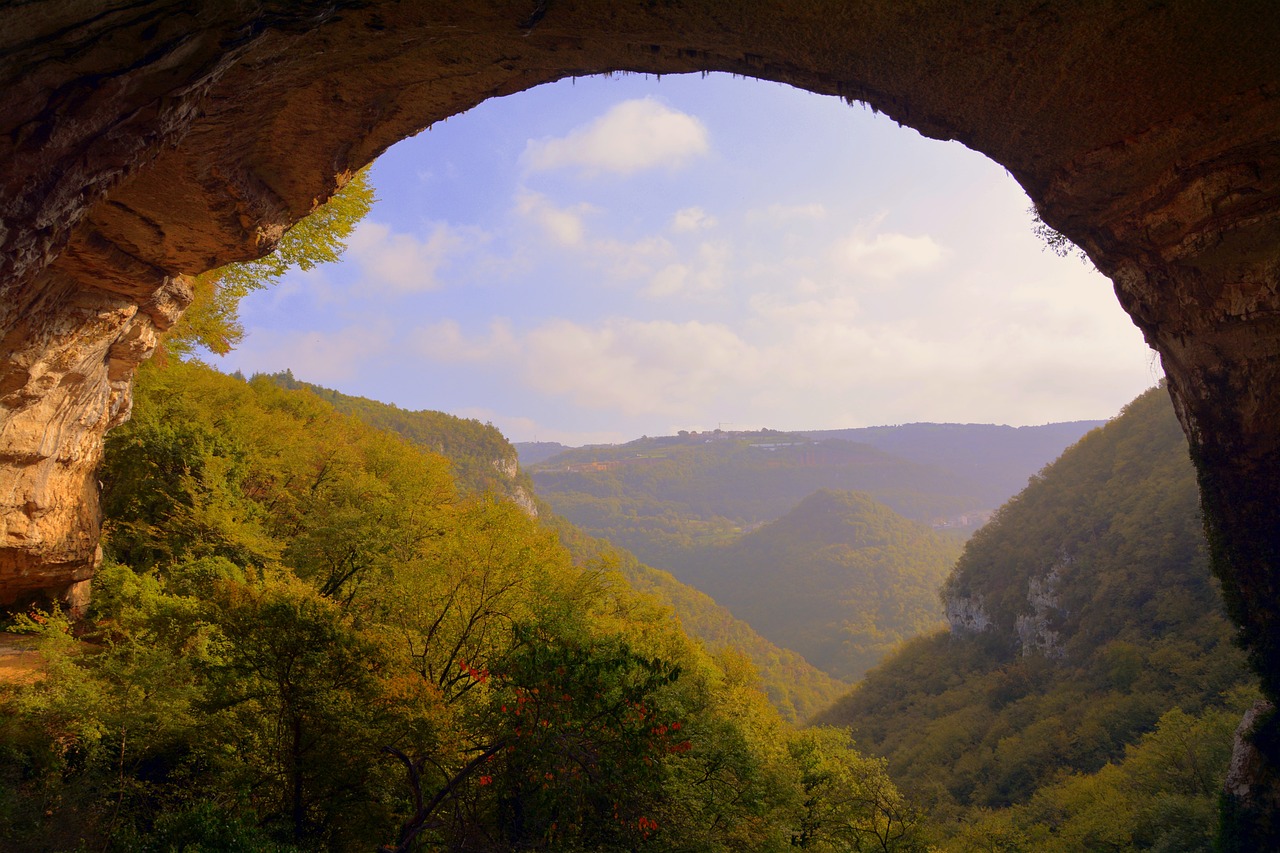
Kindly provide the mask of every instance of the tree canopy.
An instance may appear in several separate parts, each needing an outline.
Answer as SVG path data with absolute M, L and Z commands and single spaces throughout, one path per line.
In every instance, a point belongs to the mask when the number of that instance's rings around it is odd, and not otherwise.
M 1207 850 L 1232 724 L 1254 693 L 1208 566 L 1194 478 L 1184 439 L 1163 387 L 1135 399 L 1120 416 L 1067 451 L 969 540 L 944 588 L 954 628 L 909 641 L 818 720 L 850 728 L 863 750 L 887 757 L 894 780 L 965 830 L 956 849 L 1005 850 L 1126 849 Z M 1169 777 L 1164 785 L 1149 768 L 1157 759 Z M 1161 820 L 1181 829 L 1159 830 Z
M 763 694 L 752 666 L 738 653 L 710 654 L 685 635 L 658 600 L 636 592 L 606 564 L 578 564 L 557 536 L 509 500 L 459 492 L 445 459 L 342 413 L 309 391 L 221 375 L 202 365 L 173 360 L 141 371 L 133 421 L 110 435 L 103 474 L 106 562 L 96 579 L 91 619 L 74 626 L 57 613 L 30 611 L 14 625 L 40 637 L 45 671 L 29 683 L 0 685 L 0 832 L 10 849 L 227 850 L 551 850 L 782 850 L 801 837 L 812 850 L 847 850 L 849 833 L 878 833 L 892 820 L 891 850 L 923 850 L 921 815 L 907 807 L 877 762 L 864 760 L 842 738 L 803 735 L 785 723 Z M 852 802 L 818 776 L 841 773 L 876 793 L 874 802 Z

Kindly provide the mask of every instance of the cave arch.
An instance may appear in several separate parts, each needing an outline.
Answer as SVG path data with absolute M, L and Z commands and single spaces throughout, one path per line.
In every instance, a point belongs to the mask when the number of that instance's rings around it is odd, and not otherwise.
M 1074 240 L 1113 281 L 1121 303 L 1159 354 L 1200 474 L 1215 566 L 1267 696 L 1280 697 L 1280 184 L 1280 21 L 1267 0 L 1053 5 L 1013 0 L 986 3 L 810 0 L 692 2 L 533 0 L 425 4 L 359 0 L 232 0 L 191 4 L 166 0 L 102 6 L 91 13 L 69 0 L 34 0 L 0 13 L 0 348 L 0 601 L 35 590 L 66 592 L 92 574 L 98 530 L 95 468 L 105 429 L 127 416 L 131 373 L 190 298 L 184 277 L 226 262 L 257 257 L 349 175 L 395 141 L 480 102 L 568 76 L 623 70 L 654 74 L 724 70 L 864 102 L 930 137 L 958 140 L 1003 165 L 1029 193 L 1045 221 Z

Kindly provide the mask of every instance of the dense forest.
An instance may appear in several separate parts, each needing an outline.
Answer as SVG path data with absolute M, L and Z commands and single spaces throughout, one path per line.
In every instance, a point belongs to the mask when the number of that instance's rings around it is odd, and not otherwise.
M 672 574 L 644 565 L 630 553 L 589 534 L 557 515 L 546 503 L 532 496 L 529 477 L 517 469 L 515 449 L 494 426 L 436 411 L 406 411 L 395 406 L 298 381 L 288 372 L 261 377 L 285 388 L 307 390 L 332 404 L 335 408 L 377 428 L 396 434 L 422 449 L 439 454 L 449 462 L 454 481 L 461 491 L 472 495 L 496 494 L 512 499 L 541 520 L 543 526 L 555 531 L 578 565 L 607 565 L 622 574 L 632 588 L 649 594 L 671 609 L 686 633 L 701 641 L 713 654 L 731 651 L 745 655 L 756 669 L 765 692 L 787 721 L 801 722 L 826 707 L 848 689 L 848 684 L 815 667 L 797 652 L 775 645 L 707 594 L 680 582 Z M 928 594 L 930 605 L 936 605 L 935 582 Z
M 920 813 L 899 795 L 880 760 L 864 758 L 839 729 L 793 729 L 769 704 L 749 663 L 739 653 L 710 654 L 681 631 L 668 609 L 605 565 L 578 565 L 556 535 L 511 501 L 459 492 L 445 459 L 344 414 L 311 391 L 224 376 L 200 365 L 171 360 L 140 372 L 133 420 L 111 434 L 104 470 L 105 561 L 95 580 L 92 610 L 76 622 L 56 610 L 19 613 L 11 626 L 38 639 L 43 668 L 0 687 L 0 836 L 12 850 L 368 850 L 380 842 L 388 850 L 780 850 L 925 849 Z
M 0 680 L 0 834 L 9 850 L 203 851 L 420 850 L 681 850 L 962 851 L 1209 850 L 1232 729 L 1253 693 L 1208 572 L 1185 445 L 1162 388 L 1154 390 L 1064 454 L 969 541 L 943 588 L 951 630 L 910 639 L 808 728 L 791 725 L 840 688 L 797 656 L 770 645 L 710 599 L 550 513 L 533 514 L 457 463 L 373 424 L 380 403 L 338 411 L 339 396 L 276 376 L 246 380 L 173 359 L 141 371 L 133 421 L 111 434 L 104 471 L 105 553 L 90 612 L 75 620 L 55 609 L 16 613 L 8 627 L 37 643 L 41 667 Z M 730 568 L 764 570 L 776 555 L 812 542 L 855 542 L 888 552 L 901 519 L 863 493 L 817 492 L 789 516 L 744 536 Z M 501 446 L 471 425 L 441 441 L 481 462 Z M 773 668 L 763 682 L 752 658 Z
M 756 671 L 760 685 L 774 706 L 788 722 L 802 723 L 828 707 L 849 689 L 849 684 L 818 668 L 800 653 L 778 645 L 758 633 L 752 624 L 736 616 L 711 596 L 663 571 L 645 565 L 629 552 L 615 548 L 606 541 L 590 536 L 549 510 L 539 515 L 546 526 L 556 530 L 563 544 L 580 564 L 600 564 L 615 568 L 634 590 L 648 594 L 670 609 L 684 631 L 714 654 L 743 655 Z
M 935 820 L 951 827 L 953 850 L 1209 850 L 1232 731 L 1253 692 L 1208 568 L 1193 471 L 1165 389 L 1157 387 L 1133 402 L 1118 418 L 1074 445 L 971 539 L 943 589 L 951 630 L 912 640 L 869 674 L 857 688 L 818 720 L 850 729 L 861 749 L 887 757 L 894 780 L 930 807 Z
M 788 514 L 726 544 L 691 548 L 672 558 L 675 576 L 707 593 L 776 644 L 799 652 L 812 664 L 840 679 L 855 680 L 907 638 L 936 629 L 944 618 L 937 591 L 961 551 L 960 540 L 906 519 L 864 493 L 821 490 L 806 498 Z
M 265 377 L 284 388 L 307 390 L 330 403 L 337 411 L 355 416 L 375 428 L 397 434 L 417 446 L 440 455 L 449 461 L 454 481 L 465 491 L 476 494 L 493 493 L 507 497 L 533 511 L 532 484 L 527 475 L 520 470 L 516 451 L 501 433 L 490 424 L 433 410 L 404 410 L 392 404 L 344 394 L 338 391 L 297 380 L 289 370 Z
M 997 506 L 1092 422 L 1018 428 L 984 425 L 924 424 L 825 432 L 710 432 L 642 439 L 622 445 L 566 449 L 548 459 L 544 454 L 560 446 L 526 446 L 526 452 L 544 460 L 531 469 L 538 493 L 552 509 L 592 535 L 604 539 L 707 594 L 773 643 L 792 651 L 835 678 L 854 681 L 904 639 L 939 627 L 943 618 L 937 590 L 960 551 L 961 538 L 982 523 Z

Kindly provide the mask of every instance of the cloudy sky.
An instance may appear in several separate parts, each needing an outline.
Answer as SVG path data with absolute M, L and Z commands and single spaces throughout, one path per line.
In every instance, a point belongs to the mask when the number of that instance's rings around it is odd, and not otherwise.
M 715 75 L 654 78 L 630 75 L 565 81 L 487 103 L 394 146 L 371 170 L 379 201 L 354 235 L 343 263 L 293 275 L 242 305 L 247 340 L 218 366 L 247 373 L 291 368 L 298 378 L 412 409 L 437 409 L 494 423 L 513 441 L 614 442 L 690 429 L 819 429 L 926 421 L 1025 424 L 1108 417 L 1160 377 L 1158 365 L 1115 299 L 1109 282 L 1082 262 L 1045 252 L 1033 232 L 1027 197 L 1003 169 L 958 144 L 931 141 L 861 107 L 774 84 Z

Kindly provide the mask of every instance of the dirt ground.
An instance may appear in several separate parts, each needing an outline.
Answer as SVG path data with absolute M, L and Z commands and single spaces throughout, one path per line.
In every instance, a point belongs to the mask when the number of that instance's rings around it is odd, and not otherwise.
M 36 679 L 43 669 L 34 638 L 0 632 L 0 683 L 28 683 Z

